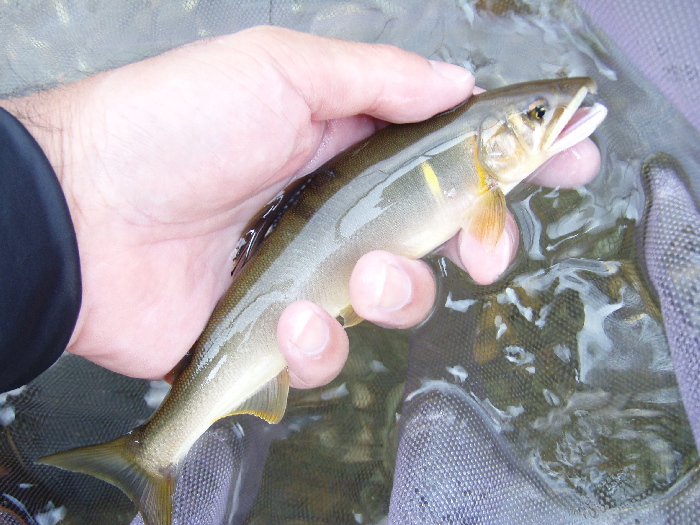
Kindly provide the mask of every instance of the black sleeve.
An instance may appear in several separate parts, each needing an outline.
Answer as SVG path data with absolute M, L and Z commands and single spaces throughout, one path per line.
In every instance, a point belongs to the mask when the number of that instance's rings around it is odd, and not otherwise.
M 81 298 L 81 282 L 77 240 L 65 198 L 57 177 L 41 148 L 22 124 L 0 107 L 0 392 L 16 388 L 30 381 L 49 367 L 66 348 L 77 320 Z

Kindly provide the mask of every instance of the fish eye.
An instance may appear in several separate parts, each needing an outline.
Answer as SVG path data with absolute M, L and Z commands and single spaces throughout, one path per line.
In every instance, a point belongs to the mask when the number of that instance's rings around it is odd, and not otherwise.
M 543 119 L 546 113 L 549 108 L 546 102 L 542 100 L 540 100 L 530 105 L 527 112 L 528 119 L 539 121 Z

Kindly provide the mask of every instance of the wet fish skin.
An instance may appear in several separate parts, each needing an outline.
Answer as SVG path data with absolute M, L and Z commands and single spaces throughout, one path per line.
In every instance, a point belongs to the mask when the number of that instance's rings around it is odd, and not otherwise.
M 302 299 L 313 301 L 334 316 L 342 316 L 351 323 L 358 321 L 350 307 L 348 279 L 359 257 L 378 248 L 411 258 L 421 258 L 465 227 L 486 243 L 494 244 L 503 231 L 506 211 L 504 194 L 555 153 L 590 134 L 592 129 L 581 129 L 576 133 L 561 133 L 587 93 L 596 88 L 588 77 L 534 82 L 512 86 L 475 96 L 459 106 L 422 123 L 390 126 L 327 163 L 315 173 L 296 202 L 292 204 L 221 299 L 192 351 L 193 356 L 160 408 L 147 423 L 115 441 L 47 456 L 42 463 L 92 474 L 119 487 L 137 503 L 147 525 L 171 524 L 172 494 L 180 463 L 196 440 L 216 419 L 238 413 L 253 413 L 275 423 L 284 415 L 289 381 L 283 357 L 277 348 L 276 328 L 280 315 L 290 303 Z M 600 106 L 588 122 L 594 128 L 605 115 Z

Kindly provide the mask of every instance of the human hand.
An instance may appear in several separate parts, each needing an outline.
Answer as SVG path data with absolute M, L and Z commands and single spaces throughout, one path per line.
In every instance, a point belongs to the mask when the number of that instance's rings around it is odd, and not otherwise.
M 349 145 L 372 133 L 384 121 L 405 122 L 422 120 L 465 99 L 474 87 L 471 75 L 457 67 L 431 63 L 420 57 L 390 47 L 343 42 L 275 28 L 256 28 L 229 36 L 200 42 L 59 89 L 4 104 L 22 120 L 45 149 L 64 189 L 78 238 L 83 284 L 83 304 L 68 350 L 118 372 L 137 377 L 158 378 L 171 369 L 194 343 L 219 297 L 230 284 L 231 261 L 240 232 L 250 217 L 292 179 L 315 168 Z M 432 307 L 435 294 L 434 276 L 424 263 L 376 251 L 360 260 L 350 284 L 354 307 L 361 316 L 387 326 L 406 327 L 421 321 Z M 302 302 L 289 306 L 278 325 L 278 341 L 289 366 L 293 387 L 322 385 L 336 375 L 347 355 L 347 337 L 338 323 L 316 305 Z M 517 236 L 513 220 L 494 250 L 487 251 L 463 234 L 443 248 L 481 283 L 494 280 L 514 253 Z M 576 149 L 578 172 L 569 169 L 559 177 L 553 167 L 543 171 L 541 181 L 571 186 L 591 178 L 597 170 L 598 154 L 592 143 L 583 143 Z

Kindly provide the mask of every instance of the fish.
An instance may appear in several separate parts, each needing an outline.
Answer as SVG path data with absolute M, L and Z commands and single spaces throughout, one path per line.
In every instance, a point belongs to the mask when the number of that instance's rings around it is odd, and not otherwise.
M 274 424 L 285 414 L 289 380 L 286 364 L 277 346 L 276 327 L 283 310 L 294 301 L 305 299 L 314 302 L 350 327 L 362 320 L 350 306 L 349 279 L 357 260 L 366 253 L 380 248 L 414 260 L 429 254 L 464 228 L 490 247 L 495 245 L 504 229 L 507 209 L 505 195 L 552 156 L 588 137 L 604 119 L 608 110 L 601 104 L 584 105 L 584 99 L 597 88 L 592 78 L 582 77 L 545 80 L 512 85 L 475 95 L 454 108 L 419 123 L 390 125 L 335 157 L 302 181 L 285 201 L 283 212 L 246 257 L 246 264 L 236 266 L 234 279 L 190 352 L 192 356 L 158 410 L 145 424 L 110 442 L 59 452 L 37 460 L 43 464 L 89 474 L 119 487 L 133 500 L 147 525 L 172 524 L 173 494 L 180 467 L 192 444 L 218 419 L 237 414 L 254 414 Z

